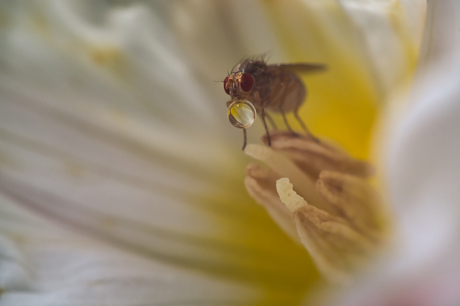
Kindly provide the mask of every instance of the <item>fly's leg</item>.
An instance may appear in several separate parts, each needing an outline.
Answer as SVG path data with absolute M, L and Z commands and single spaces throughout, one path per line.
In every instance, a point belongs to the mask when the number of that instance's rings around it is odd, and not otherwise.
M 262 106 L 261 115 L 261 117 L 263 122 L 267 137 L 268 146 L 271 146 L 271 141 L 268 129 L 265 118 L 265 106 Z
M 265 118 L 265 107 L 270 104 L 269 97 L 270 94 L 269 81 L 268 75 L 264 73 L 261 77 L 261 83 L 265 84 L 259 88 L 261 88 L 259 93 L 261 101 L 260 105 L 261 109 L 260 116 L 263 122 L 267 137 L 267 143 L 270 148 L 271 146 L 271 140 L 269 132 Z M 276 126 L 270 116 L 267 113 L 267 117 L 274 126 L 276 130 Z
M 312 134 L 301 119 L 299 115 L 298 114 L 298 109 L 295 109 L 293 113 L 295 117 L 307 135 L 311 137 L 315 142 L 319 143 L 320 141 L 319 139 Z
M 299 135 L 295 132 L 293 130 L 290 126 L 287 119 L 284 111 L 282 107 L 282 105 L 280 105 L 279 109 L 281 113 L 285 124 L 288 129 L 294 136 L 298 136 Z
M 245 127 L 243 130 L 244 139 L 244 143 L 242 149 L 244 151 L 247 144 L 247 133 Z
M 267 118 L 271 126 L 274 130 L 278 130 L 276 125 L 274 121 L 271 116 L 267 113 L 265 115 Z
M 297 136 L 299 135 L 295 132 L 294 131 L 289 124 L 285 113 L 283 108 L 284 100 L 287 96 L 289 92 L 289 78 L 287 77 L 286 79 L 286 76 L 282 82 L 285 84 L 282 97 L 283 97 L 283 101 L 279 106 L 279 110 L 282 115 L 284 122 L 287 128 L 291 133 L 292 135 Z

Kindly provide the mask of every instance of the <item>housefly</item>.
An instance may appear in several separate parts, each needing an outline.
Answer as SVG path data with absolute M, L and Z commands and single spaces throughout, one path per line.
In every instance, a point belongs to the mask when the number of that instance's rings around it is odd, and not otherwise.
M 243 129 L 244 135 L 244 140 L 243 151 L 246 146 L 247 141 L 246 128 L 250 127 L 255 120 L 256 114 L 258 114 L 262 120 L 266 133 L 269 147 L 271 142 L 266 121 L 266 117 L 274 129 L 276 129 L 276 125 L 267 111 L 281 114 L 285 124 L 289 131 L 296 135 L 290 126 L 286 118 L 286 113 L 293 112 L 294 116 L 306 133 L 316 141 L 319 140 L 311 134 L 299 116 L 298 111 L 306 97 L 307 91 L 305 86 L 299 76 L 299 74 L 310 72 L 326 70 L 326 66 L 322 64 L 301 63 L 289 64 L 281 64 L 267 65 L 263 59 L 246 59 L 235 66 L 223 82 L 223 86 L 226 93 L 231 96 L 231 101 L 227 102 L 229 122 L 236 127 Z

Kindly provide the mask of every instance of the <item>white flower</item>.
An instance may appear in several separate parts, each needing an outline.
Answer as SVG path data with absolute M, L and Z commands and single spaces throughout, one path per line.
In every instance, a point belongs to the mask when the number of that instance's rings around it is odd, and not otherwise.
M 327 74 L 306 79 L 311 95 L 301 112 L 314 133 L 334 139 L 357 158 L 368 158 L 370 134 L 378 109 L 388 93 L 410 80 L 417 61 L 424 19 L 424 1 L 298 1 L 286 2 L 228 1 L 188 1 L 142 2 L 62 0 L 34 1 L 11 1 L 0 2 L 0 271 L 1 305 L 136 305 L 163 304 L 194 305 L 294 305 L 300 303 L 318 280 L 318 275 L 306 251 L 283 234 L 261 208 L 251 201 L 244 190 L 243 181 L 246 159 L 240 150 L 240 136 L 225 119 L 225 96 L 221 87 L 212 85 L 243 56 L 272 52 L 271 62 L 324 61 L 332 68 Z M 256 140 L 263 131 L 260 127 L 249 130 L 250 137 Z

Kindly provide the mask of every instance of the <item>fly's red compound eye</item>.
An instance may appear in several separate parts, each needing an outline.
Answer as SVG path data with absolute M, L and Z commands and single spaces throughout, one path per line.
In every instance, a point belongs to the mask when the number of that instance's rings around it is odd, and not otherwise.
M 251 74 L 247 73 L 244 73 L 241 77 L 241 89 L 245 92 L 249 92 L 251 91 L 253 87 L 255 82 L 254 78 Z
M 223 84 L 224 89 L 227 94 L 229 95 L 230 93 L 229 94 L 229 89 L 227 85 L 228 85 L 228 78 L 229 80 L 228 76 L 227 76 L 224 81 Z

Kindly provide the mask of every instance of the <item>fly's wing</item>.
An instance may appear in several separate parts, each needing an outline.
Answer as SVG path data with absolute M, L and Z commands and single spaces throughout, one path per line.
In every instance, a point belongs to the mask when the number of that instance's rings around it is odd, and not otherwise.
M 315 72 L 325 71 L 328 67 L 324 64 L 304 63 L 296 63 L 294 64 L 285 64 L 271 65 L 267 68 L 276 69 L 278 69 L 292 72 L 296 74 L 302 74 L 306 73 Z

